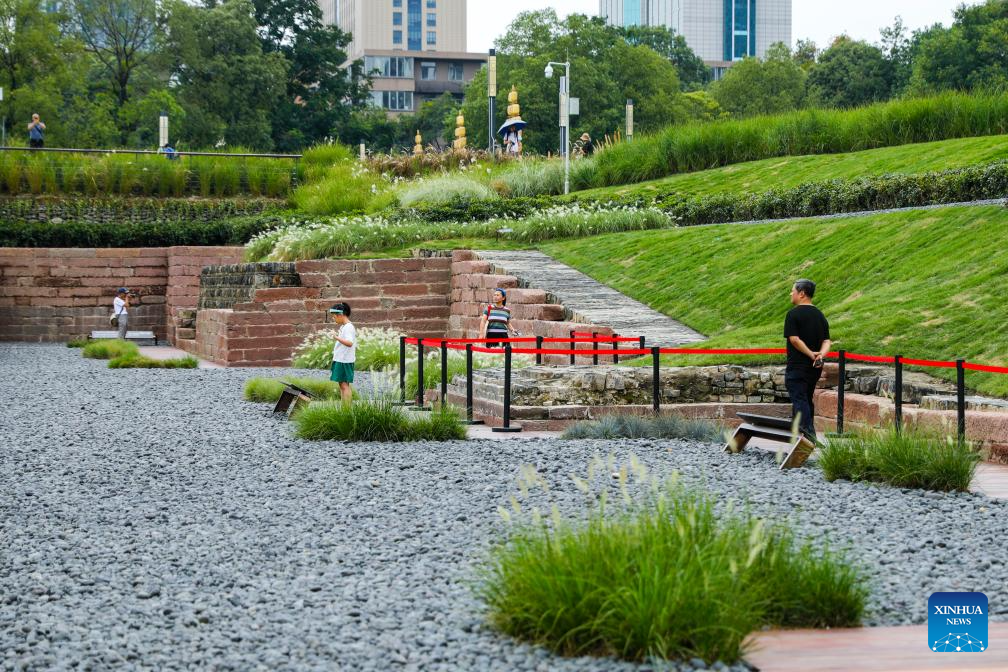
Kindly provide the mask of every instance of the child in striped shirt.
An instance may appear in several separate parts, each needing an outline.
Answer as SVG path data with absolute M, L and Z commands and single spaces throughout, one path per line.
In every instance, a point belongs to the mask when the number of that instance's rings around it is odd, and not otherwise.
M 487 306 L 483 312 L 480 330 L 480 338 L 487 339 L 506 339 L 510 334 L 514 336 L 520 335 L 512 327 L 510 323 L 510 310 L 506 305 L 506 291 L 501 288 L 493 289 L 492 304 Z M 488 343 L 486 347 L 500 347 L 502 343 Z

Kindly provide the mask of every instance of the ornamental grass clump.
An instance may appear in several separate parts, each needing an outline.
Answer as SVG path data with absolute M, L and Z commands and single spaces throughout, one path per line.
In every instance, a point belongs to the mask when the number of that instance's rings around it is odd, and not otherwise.
M 341 440 L 394 442 L 428 440 L 441 441 L 464 439 L 466 434 L 457 411 L 453 407 L 443 406 L 424 414 L 408 413 L 387 397 L 376 397 L 345 404 L 339 400 L 325 401 L 314 401 L 303 407 L 293 416 L 297 437 L 309 440 Z
M 102 359 L 112 359 L 126 356 L 131 357 L 139 357 L 139 350 L 136 344 L 131 342 L 119 339 L 97 339 L 91 341 L 82 347 L 82 355 L 87 358 Z
M 709 442 L 714 442 L 722 439 L 724 435 L 724 426 L 708 421 L 684 418 L 678 415 L 665 413 L 655 416 L 642 417 L 629 415 L 620 415 L 606 416 L 598 420 L 578 422 L 570 426 L 561 437 L 565 439 L 604 439 L 627 438 L 669 439 L 684 439 Z
M 284 383 L 289 382 L 309 392 L 318 399 L 334 399 L 339 397 L 339 389 L 336 383 L 328 380 L 316 378 L 292 377 L 286 377 L 282 379 L 256 377 L 247 380 L 243 389 L 243 398 L 247 401 L 262 403 L 274 403 L 279 399 L 285 388 Z
M 151 358 L 141 355 L 125 355 L 113 358 L 109 362 L 108 367 L 114 369 L 134 368 L 153 369 L 194 369 L 198 368 L 198 359 L 190 356 L 160 360 Z
M 820 450 L 818 463 L 828 481 L 839 479 L 885 483 L 896 487 L 922 489 L 948 492 L 953 491 L 968 492 L 981 456 L 978 450 L 968 442 L 960 442 L 951 436 L 944 436 L 936 432 L 906 427 L 901 432 L 894 429 L 879 431 L 867 430 L 831 439 Z
M 573 476 L 579 488 L 587 494 L 590 508 L 585 520 L 562 519 L 556 504 L 545 518 L 536 507 L 528 515 L 514 496 L 511 509 L 498 509 L 511 526 L 510 537 L 492 549 L 481 569 L 477 593 L 487 605 L 490 624 L 505 633 L 565 655 L 613 656 L 632 661 L 659 659 L 735 663 L 746 653 L 746 636 L 766 626 L 839 627 L 860 625 L 867 595 L 863 571 L 844 554 L 825 546 L 799 542 L 786 523 L 771 524 L 727 506 L 718 508 L 712 495 L 681 485 L 674 476 L 664 482 L 646 476 L 640 464 L 633 469 L 643 492 L 634 499 L 629 495 L 631 475 L 624 466 L 619 471 L 620 504 L 611 506 L 606 495 L 613 488 L 608 469 L 586 481 Z M 524 496 L 546 482 L 528 466 L 519 481 Z
M 419 205 L 432 205 L 448 203 L 458 201 L 493 200 L 499 198 L 496 192 L 485 184 L 472 178 L 459 175 L 444 175 L 409 183 L 399 190 L 398 197 L 399 202 L 402 207 L 413 207 Z

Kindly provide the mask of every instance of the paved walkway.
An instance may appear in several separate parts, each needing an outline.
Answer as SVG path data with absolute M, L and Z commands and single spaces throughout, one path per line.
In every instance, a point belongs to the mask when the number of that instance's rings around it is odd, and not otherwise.
M 752 636 L 754 651 L 745 658 L 761 672 L 848 672 L 855 669 L 860 672 L 975 671 L 1008 671 L 1008 623 L 992 622 L 989 626 L 990 649 L 981 653 L 933 653 L 927 646 L 927 625 L 825 630 L 791 630 L 762 632 Z M 922 604 L 926 604 L 927 596 L 922 596 Z
M 643 304 L 538 251 L 477 251 L 481 258 L 492 263 L 499 271 L 519 278 L 520 284 L 544 290 L 550 294 L 580 321 L 611 326 L 616 333 L 633 336 L 645 335 L 648 345 L 675 346 L 705 340 L 703 335 Z

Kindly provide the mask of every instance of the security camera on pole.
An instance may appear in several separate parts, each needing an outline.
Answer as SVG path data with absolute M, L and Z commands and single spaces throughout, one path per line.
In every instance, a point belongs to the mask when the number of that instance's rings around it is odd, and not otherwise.
M 570 62 L 554 62 L 550 61 L 546 66 L 544 73 L 547 79 L 553 78 L 553 65 L 565 67 L 565 76 L 560 78 L 559 101 L 559 119 L 561 146 L 561 151 L 564 157 L 565 166 L 564 195 L 569 194 L 569 181 L 570 163 L 569 138 L 570 98 L 569 94 L 570 88 Z

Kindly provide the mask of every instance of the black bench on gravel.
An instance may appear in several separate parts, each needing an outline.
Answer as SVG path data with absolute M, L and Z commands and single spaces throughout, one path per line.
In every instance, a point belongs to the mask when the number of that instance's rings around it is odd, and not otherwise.
M 757 437 L 788 444 L 786 455 L 780 465 L 780 469 L 801 467 L 815 449 L 815 444 L 802 434 L 793 430 L 791 419 L 738 412 L 735 414 L 744 421 L 736 430 L 725 446 L 724 452 L 740 453 L 752 438 Z
M 156 335 L 151 331 L 133 331 L 127 330 L 125 340 L 130 341 L 142 346 L 152 345 L 156 346 L 157 342 Z M 115 330 L 94 330 L 89 334 L 89 339 L 118 339 L 118 332 Z
M 273 410 L 273 414 L 280 413 L 288 414 L 296 408 L 298 404 L 303 402 L 308 403 L 314 399 L 314 395 L 310 392 L 292 383 L 284 381 L 285 388 L 278 400 Z

